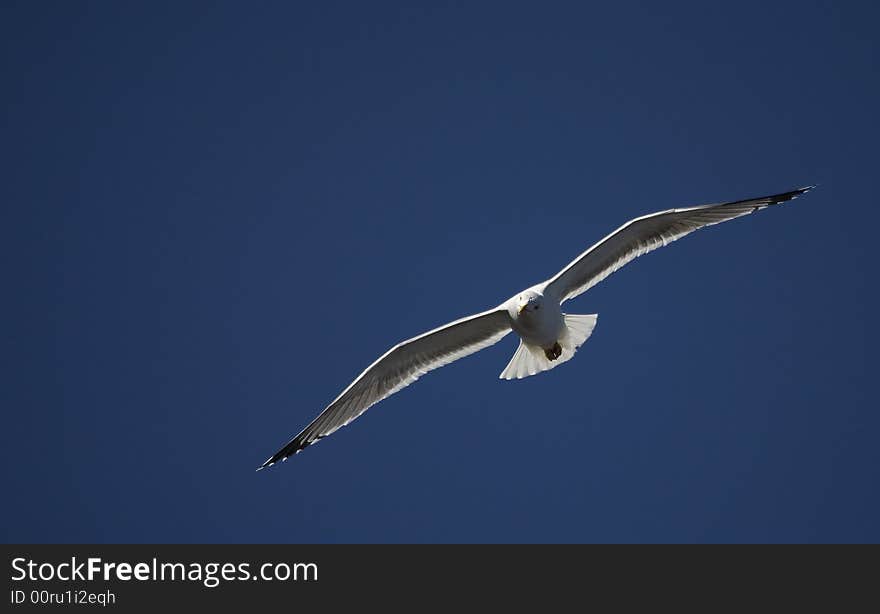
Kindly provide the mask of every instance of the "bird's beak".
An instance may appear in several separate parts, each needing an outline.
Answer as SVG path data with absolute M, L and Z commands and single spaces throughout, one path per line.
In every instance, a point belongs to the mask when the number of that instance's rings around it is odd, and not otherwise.
M 526 308 L 527 305 L 525 304 L 523 305 L 521 305 L 518 310 L 518 315 L 521 315 Z

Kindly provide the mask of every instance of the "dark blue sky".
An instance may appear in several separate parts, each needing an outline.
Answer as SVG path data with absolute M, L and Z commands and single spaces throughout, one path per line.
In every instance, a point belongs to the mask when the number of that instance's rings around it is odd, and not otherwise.
M 880 413 L 875 402 L 877 278 L 878 11 L 873 3 L 609 3 L 385 4 L 371 3 L 20 3 L 5 3 L 1 20 L 4 74 L 3 177 L 4 359 L 3 538 L 17 542 L 880 542 Z M 517 346 L 513 338 L 425 377 L 320 444 L 278 467 L 255 474 L 254 468 L 304 426 L 367 365 L 396 341 L 490 306 L 551 275 L 589 245 L 629 218 L 656 210 L 773 193 L 812 183 L 820 188 L 792 203 L 703 231 L 633 263 L 566 307 L 572 313 L 600 313 L 596 332 L 569 364 L 518 383 L 496 378 Z

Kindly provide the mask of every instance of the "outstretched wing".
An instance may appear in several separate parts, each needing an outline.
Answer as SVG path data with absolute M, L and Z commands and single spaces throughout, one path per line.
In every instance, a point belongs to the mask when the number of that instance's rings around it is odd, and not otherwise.
M 633 219 L 610 234 L 584 252 L 545 284 L 544 292 L 549 293 L 561 302 L 578 296 L 635 258 L 668 244 L 702 227 L 719 223 L 752 213 L 763 208 L 790 200 L 806 192 L 814 186 L 810 186 L 784 193 L 745 200 L 664 211 Z
M 421 375 L 485 348 L 497 342 L 511 331 L 509 315 L 505 309 L 495 309 L 460 319 L 396 345 L 371 365 L 357 378 L 301 432 L 262 465 L 261 469 L 287 458 L 351 422 L 371 406 L 417 380 Z

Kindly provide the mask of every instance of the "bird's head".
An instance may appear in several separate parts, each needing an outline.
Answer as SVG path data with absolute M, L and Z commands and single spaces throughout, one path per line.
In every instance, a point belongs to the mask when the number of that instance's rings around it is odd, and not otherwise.
M 525 314 L 531 314 L 541 309 L 543 302 L 543 296 L 535 292 L 527 292 L 518 296 L 517 305 L 517 313 L 519 317 Z

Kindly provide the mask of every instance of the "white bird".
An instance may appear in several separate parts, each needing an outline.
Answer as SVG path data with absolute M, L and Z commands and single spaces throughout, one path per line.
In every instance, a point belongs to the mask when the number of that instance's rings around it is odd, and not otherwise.
M 500 375 L 502 379 L 519 379 L 551 369 L 569 360 L 592 333 L 597 320 L 597 314 L 575 315 L 561 312 L 562 303 L 581 294 L 630 261 L 657 248 L 664 246 L 700 228 L 726 221 L 793 199 L 815 186 L 809 186 L 784 193 L 739 201 L 668 210 L 636 218 L 628 222 L 585 251 L 553 277 L 518 293 L 495 308 L 460 319 L 395 345 L 365 370 L 304 429 L 257 469 L 270 466 L 299 452 L 351 422 L 373 405 L 417 380 L 421 375 L 492 345 L 512 331 L 520 336 L 520 343 L 512 358 Z

